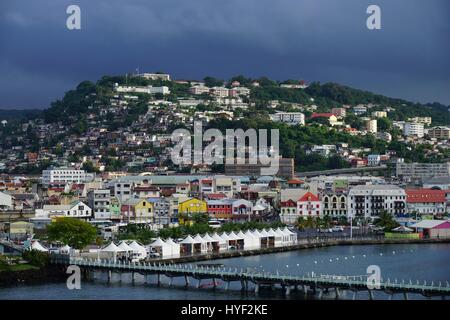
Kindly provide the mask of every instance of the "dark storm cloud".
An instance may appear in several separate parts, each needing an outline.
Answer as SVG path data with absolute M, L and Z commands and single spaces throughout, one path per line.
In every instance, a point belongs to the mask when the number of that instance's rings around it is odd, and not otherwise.
M 265 75 L 278 79 L 301 78 L 310 81 L 334 81 L 396 97 L 403 97 L 413 100 L 450 102 L 450 45 L 448 40 L 450 4 L 445 0 L 371 0 L 280 0 L 276 1 L 260 0 L 133 0 L 127 1 L 113 0 L 89 1 L 41 0 L 37 1 L 3 0 L 0 6 L 0 107 L 44 107 L 83 80 L 88 79 L 95 80 L 105 74 L 116 74 L 134 71 L 138 67 L 143 71 L 167 71 L 177 78 L 203 78 L 206 74 L 226 78 L 240 73 L 254 77 Z M 66 9 L 69 4 L 79 4 L 82 12 L 82 30 L 70 31 L 65 28 Z M 366 28 L 366 9 L 369 4 L 379 4 L 382 10 L 382 30 L 370 31 Z

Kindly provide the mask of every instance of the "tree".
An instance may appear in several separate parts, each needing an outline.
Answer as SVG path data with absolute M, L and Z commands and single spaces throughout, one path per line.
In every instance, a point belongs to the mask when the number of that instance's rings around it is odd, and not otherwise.
M 398 223 L 396 222 L 391 214 L 384 210 L 380 213 L 380 214 L 376 222 L 374 223 L 378 226 L 381 227 L 385 230 L 389 231 L 393 229 L 398 226 Z
M 97 234 L 97 229 L 93 226 L 87 222 L 75 218 L 67 217 L 63 217 L 48 225 L 47 229 L 48 239 L 51 241 L 58 241 L 73 248 L 78 249 L 82 249 L 93 242 L 96 238 Z
M 204 78 L 205 86 L 209 87 L 222 86 L 224 82 L 222 82 L 224 81 L 213 77 L 208 76 Z

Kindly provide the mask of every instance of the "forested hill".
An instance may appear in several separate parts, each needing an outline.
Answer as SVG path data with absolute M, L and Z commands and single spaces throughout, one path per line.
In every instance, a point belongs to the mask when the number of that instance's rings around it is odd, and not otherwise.
M 436 102 L 425 104 L 415 103 L 401 99 L 396 99 L 334 83 L 324 83 L 314 82 L 305 89 L 290 89 L 280 87 L 280 82 L 274 81 L 264 77 L 257 79 L 252 79 L 241 76 L 232 77 L 229 82 L 237 80 L 243 85 L 251 88 L 250 100 L 263 109 L 267 101 L 274 100 L 307 105 L 314 104 L 320 107 L 318 111 L 328 112 L 332 107 L 338 107 L 343 105 L 374 104 L 380 108 L 391 107 L 395 110 L 389 113 L 389 119 L 396 121 L 406 121 L 409 117 L 430 116 L 433 120 L 433 125 L 450 125 L 450 116 L 449 107 Z M 67 91 L 62 100 L 55 100 L 49 108 L 41 112 L 34 110 L 25 112 L 21 110 L 0 110 L 0 118 L 8 120 L 14 118 L 20 120 L 32 117 L 43 117 L 47 123 L 61 121 L 68 122 L 67 116 L 82 117 L 85 113 L 94 111 L 99 107 L 108 107 L 109 100 L 113 94 L 113 84 L 168 86 L 172 93 L 164 98 L 175 102 L 177 98 L 189 96 L 189 84 L 182 84 L 172 81 L 148 80 L 136 77 L 114 76 L 104 76 L 98 82 L 84 81 L 73 90 Z M 141 113 L 145 111 L 145 99 L 150 98 L 142 94 L 139 105 L 133 107 L 132 112 Z M 217 85 L 224 84 L 223 80 L 207 77 L 205 82 Z M 249 84 L 255 80 L 259 82 L 260 87 L 253 87 Z M 293 83 L 292 79 L 281 83 Z

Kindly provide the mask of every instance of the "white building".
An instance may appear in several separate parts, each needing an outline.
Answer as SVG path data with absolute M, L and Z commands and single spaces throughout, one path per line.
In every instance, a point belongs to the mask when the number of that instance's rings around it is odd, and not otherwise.
M 377 120 L 373 119 L 371 119 L 366 121 L 366 128 L 367 132 L 372 133 L 377 133 Z
M 344 194 L 326 194 L 322 197 L 323 209 L 323 215 L 328 216 L 333 218 L 342 217 L 346 217 L 348 208 L 347 207 L 347 196 Z
M 371 166 L 377 166 L 379 165 L 381 160 L 381 156 L 376 154 L 370 154 L 367 159 L 368 161 L 368 165 Z
M 88 192 L 88 201 L 89 205 L 93 210 L 94 215 L 94 219 L 101 220 L 107 220 L 111 218 L 110 206 L 111 204 L 110 193 L 110 189 L 96 189 Z
M 359 185 L 361 186 L 356 186 L 350 189 L 348 197 L 348 212 L 349 216 L 354 217 L 374 218 L 380 215 L 381 212 L 385 211 L 393 215 L 405 213 L 406 201 L 406 194 L 404 190 L 394 185 Z
M 71 168 L 56 168 L 52 169 L 42 170 L 42 182 L 44 185 L 48 185 L 52 183 L 83 183 L 88 181 L 91 175 L 87 174 L 84 170 L 79 170 Z
M 407 136 L 415 136 L 419 138 L 422 138 L 424 135 L 424 125 L 421 123 L 410 122 L 406 122 L 404 125 L 404 135 Z
M 417 123 L 421 123 L 427 125 L 431 125 L 432 122 L 432 118 L 430 117 L 413 117 L 415 118 L 410 118 L 407 120 L 413 122 Z
M 8 210 L 13 209 L 13 197 L 10 195 L 6 193 L 2 192 L 0 192 L 0 210 Z
M 137 76 L 140 77 L 150 80 L 157 80 L 170 81 L 170 76 L 169 74 L 155 73 L 142 73 L 137 75 Z
M 36 213 L 36 217 L 43 217 L 47 218 L 58 217 L 69 217 L 86 219 L 90 219 L 92 216 L 92 209 L 87 205 L 81 201 L 75 201 L 70 204 L 66 205 L 44 205 L 42 211 Z
M 297 112 L 278 112 L 270 115 L 271 120 L 275 122 L 282 122 L 291 125 L 298 125 L 296 124 L 304 125 L 305 123 L 305 117 L 303 113 Z
M 356 115 L 361 115 L 366 113 L 367 111 L 367 107 L 362 105 L 358 105 L 358 106 L 353 107 L 353 111 L 355 114 Z
M 210 88 L 207 87 L 202 85 L 197 85 L 199 86 L 193 86 L 189 89 L 190 93 L 196 95 L 200 95 L 205 93 L 209 93 L 210 92 Z
M 396 175 L 398 178 L 409 179 L 421 179 L 435 177 L 446 177 L 450 176 L 450 162 L 445 163 L 396 163 Z
M 149 86 L 119 86 L 116 82 L 114 89 L 116 92 L 123 93 L 136 93 L 157 94 L 164 94 L 162 95 L 170 94 L 170 89 L 166 86 L 157 87 Z

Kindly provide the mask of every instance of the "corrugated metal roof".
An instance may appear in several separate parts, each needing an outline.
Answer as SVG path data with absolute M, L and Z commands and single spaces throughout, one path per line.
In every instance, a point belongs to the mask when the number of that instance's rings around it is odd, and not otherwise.
M 419 228 L 428 229 L 433 228 L 439 225 L 447 222 L 447 220 L 423 220 L 421 221 L 410 226 L 410 227 L 415 228 Z

